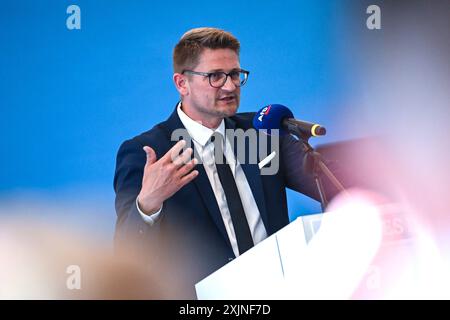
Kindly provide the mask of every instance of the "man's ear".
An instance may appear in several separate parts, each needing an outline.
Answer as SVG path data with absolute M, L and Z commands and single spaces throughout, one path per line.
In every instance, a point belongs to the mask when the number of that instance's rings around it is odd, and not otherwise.
M 178 73 L 174 73 L 173 78 L 174 83 L 177 89 L 181 96 L 185 96 L 189 95 L 189 84 L 185 75 Z

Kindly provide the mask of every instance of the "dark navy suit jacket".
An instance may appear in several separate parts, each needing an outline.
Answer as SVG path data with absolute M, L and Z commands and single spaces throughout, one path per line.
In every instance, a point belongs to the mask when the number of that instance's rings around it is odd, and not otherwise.
M 135 204 L 136 198 L 141 188 L 143 173 L 146 157 L 143 146 L 150 146 L 155 150 L 158 160 L 177 142 L 171 140 L 171 134 L 176 129 L 184 127 L 175 110 L 167 120 L 157 125 L 150 130 L 124 142 L 118 151 L 114 183 L 117 217 L 115 241 L 116 249 L 131 252 L 150 268 L 162 281 L 164 285 L 170 285 L 173 298 L 195 298 L 194 284 L 230 261 L 234 256 L 214 194 L 202 163 L 195 166 L 200 175 L 164 202 L 160 218 L 152 227 L 146 224 L 140 215 Z M 260 212 L 263 223 L 269 236 L 289 223 L 285 188 L 290 188 L 318 200 L 319 198 L 312 176 L 304 173 L 301 166 L 303 155 L 298 141 L 287 134 L 281 138 L 280 151 L 277 155 L 280 169 L 275 175 L 261 175 L 258 164 L 241 164 Z M 226 129 L 240 128 L 244 130 L 252 128 L 253 113 L 242 113 L 225 119 Z

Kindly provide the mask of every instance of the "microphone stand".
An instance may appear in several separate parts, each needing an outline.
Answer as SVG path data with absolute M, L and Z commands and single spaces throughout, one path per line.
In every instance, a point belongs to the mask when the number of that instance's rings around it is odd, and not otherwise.
M 321 208 L 324 213 L 328 203 L 328 202 L 323 185 L 321 175 L 319 174 L 323 173 L 340 192 L 345 192 L 345 188 L 343 186 L 336 177 L 329 169 L 323 161 L 321 154 L 315 151 L 308 141 L 310 136 L 305 134 L 299 130 L 296 126 L 288 126 L 290 132 L 298 138 L 302 142 L 303 150 L 305 154 L 303 161 L 303 166 L 306 171 L 313 174 L 316 185 L 321 201 Z

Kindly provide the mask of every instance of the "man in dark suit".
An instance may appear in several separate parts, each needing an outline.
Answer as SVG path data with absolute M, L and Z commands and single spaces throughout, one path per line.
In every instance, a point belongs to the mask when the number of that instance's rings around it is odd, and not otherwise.
M 241 86 L 247 81 L 249 72 L 241 69 L 239 61 L 239 41 L 228 32 L 212 28 L 192 29 L 184 35 L 174 49 L 174 70 L 173 81 L 182 99 L 168 119 L 142 134 L 124 142 L 118 151 L 114 186 L 116 193 L 117 222 L 115 242 L 118 249 L 132 251 L 162 279 L 163 286 L 171 289 L 169 298 L 195 298 L 194 284 L 289 223 L 285 188 L 289 187 L 314 198 L 319 199 L 312 177 L 302 172 L 301 167 L 302 152 L 297 140 L 288 135 L 280 137 L 280 148 L 271 161 L 279 163 L 278 169 L 274 174 L 262 175 L 259 163 L 263 160 L 258 156 L 258 164 L 240 160 L 226 139 L 228 130 L 254 130 L 252 125 L 253 113 L 236 114 L 239 104 Z M 173 139 L 173 132 L 184 128 L 190 141 Z M 258 136 L 256 144 L 262 143 Z M 250 150 L 248 144 L 243 149 Z

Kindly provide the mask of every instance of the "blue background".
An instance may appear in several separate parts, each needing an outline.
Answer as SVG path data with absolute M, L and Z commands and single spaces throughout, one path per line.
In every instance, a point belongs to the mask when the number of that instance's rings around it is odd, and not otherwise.
M 341 129 L 340 120 L 345 118 L 351 66 L 358 58 L 351 55 L 354 24 L 365 27 L 366 12 L 361 11 L 358 19 L 349 21 L 350 7 L 346 1 L 232 1 L 222 2 L 200 1 L 60 1 L 19 1 L 1 1 L 0 10 L 0 32 L 2 47 L 0 54 L 0 151 L 0 216 L 37 216 L 45 221 L 58 222 L 111 238 L 115 221 L 113 179 L 116 152 L 122 141 L 150 128 L 168 117 L 179 97 L 172 82 L 172 50 L 181 35 L 191 28 L 203 26 L 218 27 L 232 32 L 241 42 L 241 67 L 251 71 L 249 80 L 242 92 L 240 111 L 255 111 L 271 102 L 289 106 L 298 118 L 326 124 L 329 134 L 319 142 L 327 142 L 350 138 L 355 135 Z M 291 216 L 321 211 L 319 203 L 289 191 L 289 205 Z M 81 30 L 67 30 L 67 6 L 77 4 L 81 10 Z

